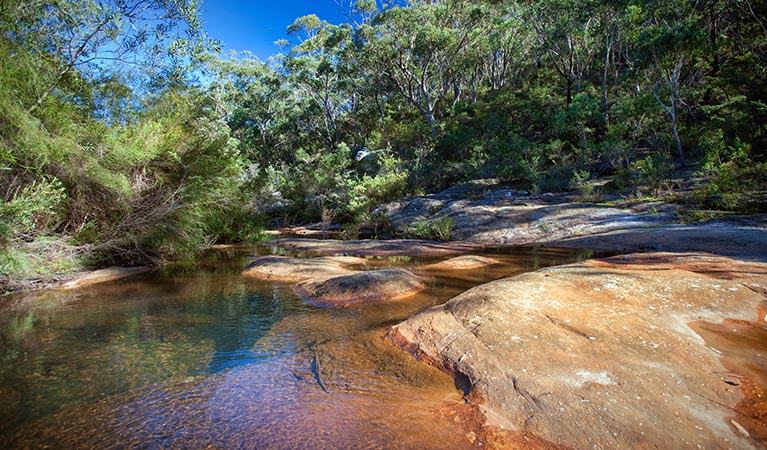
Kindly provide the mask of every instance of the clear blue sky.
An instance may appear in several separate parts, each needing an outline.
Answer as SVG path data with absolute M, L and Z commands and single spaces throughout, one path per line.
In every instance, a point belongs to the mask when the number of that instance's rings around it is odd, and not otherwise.
M 224 53 L 230 50 L 243 51 L 247 49 L 264 61 L 280 50 L 272 42 L 287 38 L 285 30 L 296 18 L 310 14 L 316 14 L 322 19 L 334 24 L 348 22 L 335 0 L 205 0 L 201 7 L 203 26 L 211 38 L 222 40 Z

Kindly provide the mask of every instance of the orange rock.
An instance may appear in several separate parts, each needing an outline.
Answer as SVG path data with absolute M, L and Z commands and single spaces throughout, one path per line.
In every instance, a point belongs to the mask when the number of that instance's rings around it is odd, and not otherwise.
M 325 278 L 350 273 L 352 272 L 344 266 L 363 264 L 367 261 L 363 258 L 345 257 L 301 258 L 293 258 L 278 256 L 262 256 L 257 258 L 243 271 L 242 275 L 255 277 L 260 279 L 289 282 L 297 282 L 315 278 Z
M 465 255 L 452 258 L 441 262 L 428 265 L 422 267 L 423 270 L 433 270 L 437 271 L 456 270 L 470 270 L 485 267 L 500 263 L 497 260 L 485 257 L 474 255 Z
M 57 289 L 66 290 L 73 289 L 91 285 L 120 279 L 150 271 L 151 269 L 147 267 L 109 267 L 109 268 L 93 271 L 62 285 Z
M 420 291 L 426 287 L 421 278 L 407 270 L 398 268 L 360 272 L 356 272 L 324 279 L 320 278 L 311 279 L 300 283 L 294 287 L 297 294 L 308 302 L 319 306 L 342 307 L 356 304 L 393 301 L 407 297 Z
M 754 448 L 764 445 L 754 437 L 764 436 L 742 417 L 734 418 L 740 427 L 733 424 L 733 412 L 745 397 L 741 388 L 723 380 L 722 374 L 731 372 L 722 361 L 722 354 L 691 328 L 690 322 L 723 323 L 728 318 L 761 323 L 767 283 L 767 264 L 742 262 L 706 255 L 645 254 L 594 261 L 540 270 L 476 287 L 444 304 L 418 314 L 391 329 L 390 337 L 417 356 L 460 375 L 486 400 L 482 408 L 509 428 L 535 435 L 553 444 L 578 448 Z M 750 386 L 751 392 L 764 392 Z

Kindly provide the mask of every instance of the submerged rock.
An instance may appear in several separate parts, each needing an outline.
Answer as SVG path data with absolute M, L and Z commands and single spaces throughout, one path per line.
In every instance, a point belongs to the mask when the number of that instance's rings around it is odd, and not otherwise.
M 310 303 L 320 306 L 333 307 L 341 307 L 359 304 L 398 300 L 412 295 L 424 289 L 425 285 L 421 278 L 406 269 L 390 269 L 356 272 L 329 278 L 315 278 L 297 284 L 294 289 L 299 296 Z
M 445 271 L 460 270 L 469 270 L 481 268 L 497 264 L 500 262 L 494 259 L 476 255 L 464 255 L 436 263 L 423 266 L 423 270 Z
M 767 264 L 738 262 L 727 258 L 702 255 L 641 254 L 575 264 L 528 273 L 476 287 L 440 306 L 421 312 L 390 330 L 390 338 L 422 359 L 455 373 L 484 398 L 488 416 L 508 429 L 533 434 L 555 444 L 577 448 L 755 448 L 763 444 L 752 438 L 760 433 L 742 419 L 732 422 L 745 395 L 730 379 L 721 354 L 690 327 L 691 322 L 721 323 L 726 318 L 744 319 L 765 327 L 764 305 L 767 282 Z M 753 427 L 765 427 L 760 421 L 751 421 Z
M 352 272 L 346 266 L 363 264 L 367 261 L 363 258 L 347 257 L 299 258 L 292 258 L 280 256 L 262 256 L 255 259 L 247 268 L 242 271 L 242 275 L 254 277 L 266 280 L 293 282 L 297 282 L 315 278 L 324 278 L 346 274 Z
M 74 289 L 100 283 L 117 280 L 150 271 L 151 269 L 147 267 L 109 267 L 109 268 L 97 270 L 86 274 L 64 284 L 57 289 L 65 290 Z

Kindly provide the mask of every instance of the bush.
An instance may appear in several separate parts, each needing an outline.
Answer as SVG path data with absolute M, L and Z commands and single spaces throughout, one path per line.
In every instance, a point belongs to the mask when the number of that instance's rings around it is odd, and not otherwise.
M 21 236 L 28 239 L 50 232 L 63 217 L 64 206 L 67 196 L 63 184 L 56 177 L 48 179 L 36 180 L 22 189 L 8 202 L 0 205 L 0 218 L 4 224 L 4 234 L 8 236 Z
M 378 206 L 403 197 L 406 192 L 409 172 L 400 168 L 401 162 L 392 156 L 384 153 L 378 153 L 379 165 L 378 173 L 373 176 L 364 175 L 358 180 L 351 180 L 351 193 L 347 211 L 351 223 L 357 223 L 363 220 Z
M 703 207 L 742 213 L 760 213 L 767 212 L 767 166 L 767 162 L 757 163 L 743 153 L 718 167 L 709 166 L 709 170 L 703 173 L 706 179 L 704 183 L 694 194 L 695 200 Z
M 421 221 L 413 222 L 408 228 L 406 233 L 408 237 L 439 241 L 450 241 L 453 228 L 455 223 L 451 218 L 444 216 L 444 217 Z
M 660 154 L 655 153 L 635 162 L 632 166 L 638 173 L 638 182 L 641 190 L 653 193 L 657 193 L 668 188 L 670 179 L 674 169 L 674 165 L 668 155 Z
M 582 201 L 594 202 L 599 201 L 599 194 L 596 190 L 594 185 L 590 181 L 591 173 L 585 170 L 575 170 L 570 180 L 570 188 L 576 190 L 579 194 Z

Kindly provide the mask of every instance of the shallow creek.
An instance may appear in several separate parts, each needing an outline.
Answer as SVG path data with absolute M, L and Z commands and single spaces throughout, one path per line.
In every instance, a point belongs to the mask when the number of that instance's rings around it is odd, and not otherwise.
M 0 448 L 439 448 L 468 448 L 481 443 L 454 407 L 463 404 L 463 393 L 450 377 L 416 360 L 384 340 L 387 328 L 423 309 L 437 305 L 478 284 L 541 267 L 571 262 L 594 256 L 590 252 L 559 249 L 525 248 L 488 253 L 502 264 L 476 270 L 431 276 L 427 290 L 395 303 L 327 310 L 307 305 L 294 295 L 289 284 L 260 281 L 239 275 L 253 255 L 277 252 L 273 247 L 252 246 L 212 251 L 199 269 L 150 274 L 74 290 L 2 298 L 0 308 Z M 433 258 L 369 258 L 366 268 L 397 267 L 414 268 L 449 257 Z

